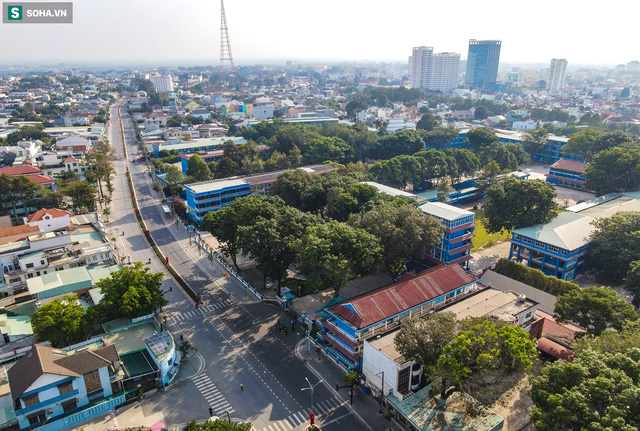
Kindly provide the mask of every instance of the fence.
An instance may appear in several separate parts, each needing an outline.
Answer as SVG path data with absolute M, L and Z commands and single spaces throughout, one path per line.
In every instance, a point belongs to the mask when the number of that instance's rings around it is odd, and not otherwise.
M 245 287 L 245 289 L 254 295 L 258 300 L 263 301 L 265 300 L 264 295 L 260 293 L 253 287 L 230 266 L 226 262 L 226 261 L 219 256 L 217 252 L 210 247 L 201 238 L 201 236 L 193 226 L 187 226 L 180 217 L 176 217 L 176 223 L 182 226 L 185 230 L 193 232 L 195 242 L 201 250 L 209 256 L 209 260 L 216 260 L 222 265 L 226 273 L 232 276 Z
M 48 423 L 38 429 L 44 431 L 58 431 L 75 425 L 79 423 L 90 419 L 96 416 L 107 412 L 124 403 L 126 398 L 126 394 L 120 394 L 120 395 L 113 397 L 98 403 L 88 408 L 51 423 Z

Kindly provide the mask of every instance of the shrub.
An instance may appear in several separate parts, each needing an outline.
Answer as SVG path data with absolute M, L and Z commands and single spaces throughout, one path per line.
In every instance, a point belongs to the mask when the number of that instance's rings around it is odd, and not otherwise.
M 497 262 L 494 270 L 498 273 L 526 284 L 556 296 L 563 294 L 575 289 L 579 289 L 579 285 L 566 281 L 562 280 L 552 276 L 548 276 L 538 269 L 528 267 L 522 264 L 503 258 Z

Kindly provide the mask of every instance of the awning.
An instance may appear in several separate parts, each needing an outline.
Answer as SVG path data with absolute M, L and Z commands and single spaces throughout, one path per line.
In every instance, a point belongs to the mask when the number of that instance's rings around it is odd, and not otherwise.
M 546 353 L 558 359 L 563 359 L 568 361 L 572 361 L 575 355 L 573 351 L 549 339 L 545 338 L 539 339 L 536 347 L 541 351 Z

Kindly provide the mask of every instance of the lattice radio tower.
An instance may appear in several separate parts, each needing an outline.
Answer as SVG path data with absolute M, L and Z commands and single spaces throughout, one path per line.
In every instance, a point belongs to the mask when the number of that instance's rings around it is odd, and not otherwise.
M 221 70 L 225 70 L 226 66 L 230 66 L 231 70 L 235 75 L 235 66 L 234 66 L 228 29 L 224 5 L 224 0 L 221 0 L 221 16 L 220 39 L 220 66 Z

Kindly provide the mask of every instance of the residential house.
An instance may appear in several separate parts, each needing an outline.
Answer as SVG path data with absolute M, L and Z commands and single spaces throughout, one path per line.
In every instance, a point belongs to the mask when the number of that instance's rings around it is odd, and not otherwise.
M 109 411 L 126 400 L 124 395 L 118 388 L 114 398 L 114 388 L 118 387 L 116 383 L 119 376 L 119 358 L 116 346 L 110 345 L 101 348 L 81 351 L 72 354 L 63 350 L 39 345 L 35 345 L 32 349 L 12 366 L 8 371 L 9 382 L 15 410 L 16 419 L 21 430 L 29 430 L 62 421 L 60 429 Z M 86 413 L 78 415 L 81 411 Z
M 47 209 L 42 208 L 24 219 L 24 223 L 32 226 L 36 226 L 38 230 L 46 233 L 69 227 L 71 224 L 71 217 L 73 217 L 72 213 L 68 211 L 55 208 Z
M 91 140 L 78 136 L 73 136 L 73 135 L 58 140 L 56 143 L 54 148 L 58 150 L 67 150 L 72 152 L 72 154 L 81 154 L 79 155 L 87 154 L 92 149 L 92 145 Z

